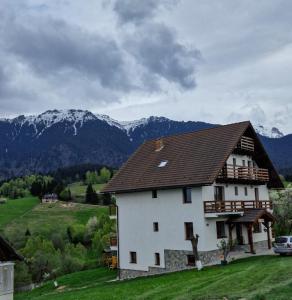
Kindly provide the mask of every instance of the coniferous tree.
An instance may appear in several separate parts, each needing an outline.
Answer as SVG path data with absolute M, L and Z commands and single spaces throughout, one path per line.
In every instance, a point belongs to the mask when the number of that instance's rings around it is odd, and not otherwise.
M 98 204 L 98 198 L 96 193 L 92 186 L 92 184 L 88 184 L 86 192 L 86 202 L 89 203 L 94 204 Z

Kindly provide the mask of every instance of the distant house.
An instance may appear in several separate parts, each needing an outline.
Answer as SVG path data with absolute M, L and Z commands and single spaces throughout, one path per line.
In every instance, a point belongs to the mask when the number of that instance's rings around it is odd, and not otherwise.
M 180 270 L 194 267 L 194 257 L 190 240 L 195 233 L 199 235 L 198 251 L 203 264 L 216 264 L 221 259 L 218 244 L 223 238 L 237 242 L 237 251 L 246 251 L 253 253 L 262 248 L 271 248 L 271 226 L 274 221 L 268 189 L 284 187 L 274 167 L 250 122 L 242 122 L 204 130 L 171 136 L 146 142 L 130 157 L 128 161 L 102 191 L 115 194 L 116 204 L 117 235 L 111 248 L 117 252 L 120 278 L 127 278 Z
M 58 195 L 54 193 L 50 194 L 45 194 L 42 198 L 42 203 L 54 203 L 58 201 Z
M 0 235 L 0 300 L 12 300 L 13 298 L 14 286 L 14 265 L 13 261 L 19 260 L 23 260 L 23 258 L 15 252 L 15 251 Z

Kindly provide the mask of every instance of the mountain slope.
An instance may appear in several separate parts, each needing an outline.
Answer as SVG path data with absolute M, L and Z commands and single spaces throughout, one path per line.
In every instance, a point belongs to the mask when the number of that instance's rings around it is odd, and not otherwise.
M 119 167 L 139 145 L 146 140 L 179 133 L 199 130 L 216 126 L 211 123 L 174 121 L 163 117 L 151 117 L 131 122 L 119 122 L 105 115 L 96 115 L 88 111 L 76 110 L 61 111 L 57 110 L 51 110 L 37 116 L 20 116 L 14 119 L 0 119 L 0 179 L 37 172 L 46 173 L 59 168 L 78 164 L 91 163 Z M 278 133 L 277 138 L 261 137 L 273 161 L 277 168 L 292 167 L 292 135 L 282 136 Z M 268 133 L 271 131 L 262 128 L 258 129 Z M 274 132 L 280 132 L 277 128 Z

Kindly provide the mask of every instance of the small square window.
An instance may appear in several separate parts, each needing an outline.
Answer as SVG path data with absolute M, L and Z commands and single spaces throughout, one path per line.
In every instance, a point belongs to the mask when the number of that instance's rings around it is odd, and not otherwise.
M 195 259 L 194 255 L 187 255 L 187 265 L 190 266 L 195 266 Z
M 245 196 L 248 196 L 248 188 L 246 187 L 244 188 Z
M 183 203 L 192 203 L 192 189 L 188 187 L 184 188 L 183 189 Z
M 187 240 L 191 240 L 193 237 L 193 223 L 191 222 L 185 222 L 185 239 Z
M 226 238 L 225 227 L 225 222 L 223 221 L 217 221 L 216 224 L 217 235 L 217 239 L 224 238 Z
M 236 185 L 234 188 L 235 191 L 235 195 L 238 196 L 238 187 Z
M 132 252 L 131 250 L 130 255 L 130 263 L 136 264 L 137 262 L 137 256 L 136 252 Z
M 152 198 L 157 198 L 157 190 L 152 190 Z
M 160 254 L 159 253 L 155 253 L 155 264 L 156 266 L 160 266 Z
M 159 226 L 158 222 L 153 222 L 153 230 L 154 232 L 158 232 L 159 230 Z
M 160 167 L 161 168 L 166 166 L 168 162 L 167 160 L 163 160 L 159 163 L 158 167 Z

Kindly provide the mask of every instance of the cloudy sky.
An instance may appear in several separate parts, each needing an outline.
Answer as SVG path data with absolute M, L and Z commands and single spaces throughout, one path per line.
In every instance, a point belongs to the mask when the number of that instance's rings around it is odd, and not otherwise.
M 34 114 L 50 109 L 80 108 L 107 114 L 119 120 L 131 120 L 152 115 L 164 116 L 178 120 L 198 120 L 216 123 L 226 123 L 249 119 L 256 123 L 278 127 L 287 134 L 292 131 L 292 1 L 270 0 L 219 0 L 80 0 L 0 0 L 0 117 L 11 117 L 20 114 Z

